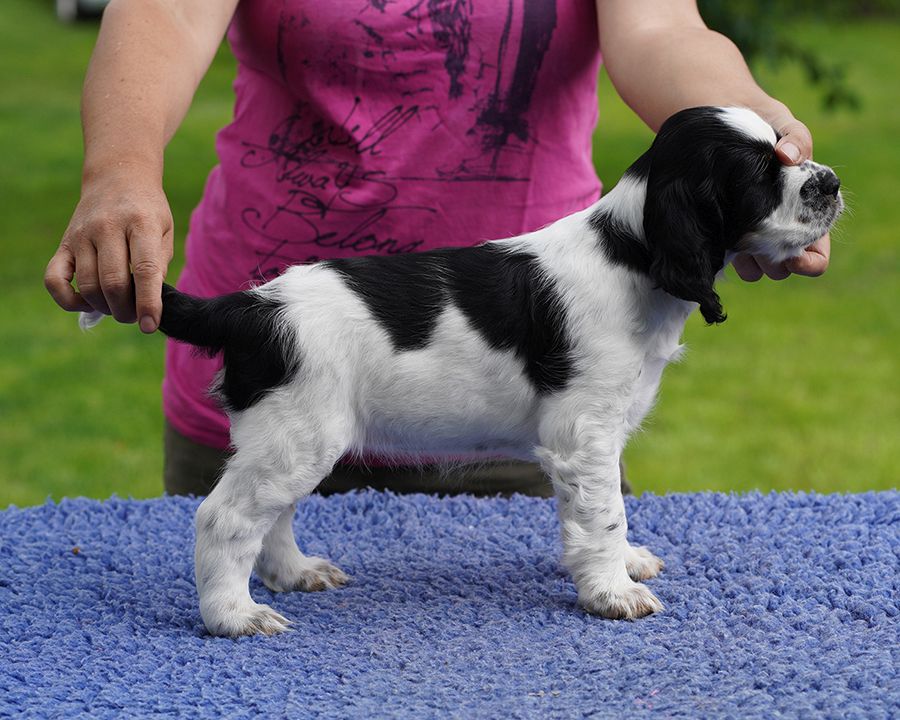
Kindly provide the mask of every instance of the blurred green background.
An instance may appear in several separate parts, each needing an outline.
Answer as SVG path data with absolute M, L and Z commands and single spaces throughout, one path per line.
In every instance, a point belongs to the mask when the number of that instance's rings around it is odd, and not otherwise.
M 790 106 L 814 133 L 817 159 L 838 168 L 850 210 L 834 234 L 832 268 L 821 278 L 747 284 L 730 275 L 719 287 L 730 319 L 720 327 L 707 327 L 695 316 L 687 327 L 688 356 L 666 372 L 658 409 L 626 451 L 630 476 L 637 491 L 764 490 L 858 491 L 896 487 L 900 457 L 898 235 L 900 224 L 897 171 L 900 166 L 900 25 L 888 15 L 826 13 L 820 22 L 807 13 L 783 31 L 792 43 L 791 60 L 774 67 L 767 59 L 778 55 L 779 45 L 760 52 L 753 68 L 765 88 Z M 0 315 L 0 506 L 32 504 L 65 496 L 153 496 L 161 493 L 161 381 L 164 338 L 143 336 L 135 327 L 106 322 L 88 335 L 79 331 L 75 317 L 57 309 L 42 287 L 43 269 L 58 244 L 79 195 L 81 151 L 79 99 L 84 70 L 98 29 L 96 23 L 60 24 L 49 0 L 5 0 L 0 5 L 0 66 L 4 69 L 0 108 L 0 180 L 3 311 Z M 198 200 L 209 168 L 215 163 L 214 134 L 230 118 L 233 60 L 223 47 L 199 91 L 189 115 L 167 151 L 165 186 L 177 224 L 176 258 L 168 278 L 179 275 L 188 215 Z M 608 189 L 648 144 L 652 135 L 618 100 L 604 76 L 595 156 L 599 174 Z M 811 87 L 802 49 L 814 51 L 829 65 L 824 72 L 837 72 L 859 101 L 858 112 L 844 106 L 825 110 L 823 88 Z

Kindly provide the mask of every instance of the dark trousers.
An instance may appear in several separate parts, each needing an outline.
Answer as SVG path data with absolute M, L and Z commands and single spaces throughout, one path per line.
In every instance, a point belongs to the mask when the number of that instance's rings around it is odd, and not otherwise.
M 399 494 L 418 493 L 449 495 L 466 493 L 481 496 L 509 496 L 515 493 L 541 497 L 553 497 L 553 490 L 550 482 L 538 464 L 519 461 L 496 461 L 467 467 L 448 469 L 435 466 L 411 467 L 379 467 L 371 468 L 339 463 L 317 489 L 320 494 L 330 494 L 365 488 L 388 490 Z M 200 444 L 181 434 L 166 421 L 164 432 L 164 483 L 166 492 L 171 495 L 208 495 L 219 476 L 230 453 Z M 630 492 L 623 469 L 620 465 L 623 492 Z

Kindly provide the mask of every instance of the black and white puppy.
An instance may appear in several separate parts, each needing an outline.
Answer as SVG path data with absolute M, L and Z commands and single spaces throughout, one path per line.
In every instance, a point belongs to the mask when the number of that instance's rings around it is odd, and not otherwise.
M 796 255 L 827 232 L 843 208 L 837 175 L 823 165 L 784 166 L 775 156 L 776 131 L 749 109 L 705 107 L 680 111 L 664 124 L 651 147 L 597 204 L 534 233 L 475 246 L 388 257 L 361 257 L 290 268 L 283 276 L 253 290 L 212 299 L 196 299 L 166 286 L 161 329 L 171 337 L 224 356 L 224 367 L 216 389 L 231 418 L 234 453 L 216 487 L 198 508 L 196 520 L 196 579 L 202 617 L 211 634 L 230 636 L 283 631 L 289 621 L 250 597 L 247 583 L 252 569 L 273 591 L 312 590 L 341 586 L 348 578 L 326 560 L 302 554 L 290 529 L 296 501 L 312 492 L 345 454 L 511 457 L 540 460 L 555 488 L 564 544 L 563 561 L 575 580 L 579 602 L 587 611 L 611 618 L 637 618 L 663 609 L 643 580 L 656 576 L 664 564 L 647 549 L 629 545 L 618 463 L 627 439 L 652 406 L 664 367 L 681 353 L 679 341 L 687 316 L 698 307 L 709 324 L 726 319 L 713 281 L 736 251 L 748 252 L 780 261 Z

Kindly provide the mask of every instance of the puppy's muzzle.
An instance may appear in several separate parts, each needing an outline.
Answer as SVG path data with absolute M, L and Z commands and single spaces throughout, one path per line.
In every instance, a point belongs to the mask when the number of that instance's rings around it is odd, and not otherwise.
M 829 168 L 821 168 L 805 181 L 800 191 L 801 197 L 804 201 L 810 200 L 816 197 L 829 197 L 837 199 L 841 183 L 839 177 Z

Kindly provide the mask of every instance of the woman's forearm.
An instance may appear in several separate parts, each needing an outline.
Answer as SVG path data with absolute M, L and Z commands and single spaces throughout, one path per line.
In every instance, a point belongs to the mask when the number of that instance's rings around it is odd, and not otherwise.
M 604 53 L 610 78 L 625 102 L 655 131 L 669 115 L 687 107 L 706 105 L 738 105 L 750 107 L 774 117 L 790 114 L 784 105 L 766 94 L 754 80 L 741 53 L 731 40 L 702 26 L 637 28 L 620 36 L 611 36 L 605 39 Z
M 192 98 L 220 43 L 237 0 L 213 0 L 176 2 L 171 0 L 114 0 L 106 10 L 84 85 L 82 111 L 85 150 L 84 175 L 87 182 L 99 173 L 131 167 L 154 173 L 161 181 L 163 151 L 189 108 Z

